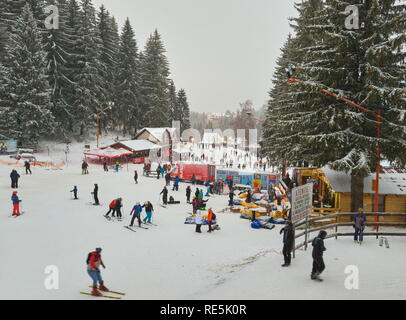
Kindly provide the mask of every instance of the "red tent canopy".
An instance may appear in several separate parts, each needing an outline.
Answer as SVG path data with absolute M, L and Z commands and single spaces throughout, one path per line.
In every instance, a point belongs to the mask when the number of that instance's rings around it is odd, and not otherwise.
M 87 156 L 93 156 L 101 158 L 106 158 L 111 159 L 118 158 L 129 155 L 132 155 L 132 152 L 129 151 L 121 148 L 122 149 L 114 149 L 109 147 L 105 149 L 99 149 L 91 150 L 87 152 L 83 153 Z

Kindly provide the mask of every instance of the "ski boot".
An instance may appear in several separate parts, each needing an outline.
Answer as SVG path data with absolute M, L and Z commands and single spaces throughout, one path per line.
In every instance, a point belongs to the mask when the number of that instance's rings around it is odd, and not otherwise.
M 99 285 L 99 290 L 106 292 L 110 291 L 109 290 L 109 289 L 105 287 L 103 282 L 102 281 Z
M 285 267 L 289 267 L 291 265 L 287 263 L 284 264 L 280 266 Z
M 93 287 L 91 294 L 94 296 L 101 296 L 102 294 L 98 291 L 97 287 Z

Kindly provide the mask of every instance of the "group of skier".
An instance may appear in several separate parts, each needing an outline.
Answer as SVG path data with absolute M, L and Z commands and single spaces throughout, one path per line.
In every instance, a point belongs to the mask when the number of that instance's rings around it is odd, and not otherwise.
M 17 191 L 13 191 L 12 193 L 11 200 L 13 208 L 12 212 L 12 216 L 20 216 L 22 213 L 20 209 L 20 206 L 22 202 L 17 193 Z M 13 169 L 10 174 L 11 184 L 11 188 L 14 189 L 18 189 L 19 186 L 18 183 L 21 176 L 20 175 L 16 169 Z M 28 174 L 32 175 L 31 167 L 31 163 L 27 160 L 24 162 L 24 166 L 26 170 L 26 174 L 28 175 Z
M 320 277 L 321 273 L 325 270 L 325 265 L 323 257 L 323 254 L 326 249 L 324 243 L 327 233 L 325 230 L 321 230 L 316 238 L 313 239 L 312 244 L 313 249 L 312 252 L 313 264 L 310 278 L 314 280 L 323 281 Z M 280 230 L 280 234 L 283 234 L 283 248 L 282 253 L 284 257 L 284 263 L 281 267 L 289 267 L 291 263 L 291 254 L 293 250 L 294 245 L 295 233 L 294 227 L 291 221 L 287 221 L 284 227 Z M 361 244 L 363 241 L 363 233 L 365 228 L 366 222 L 366 217 L 363 208 L 359 208 L 357 213 L 353 216 L 354 242 Z

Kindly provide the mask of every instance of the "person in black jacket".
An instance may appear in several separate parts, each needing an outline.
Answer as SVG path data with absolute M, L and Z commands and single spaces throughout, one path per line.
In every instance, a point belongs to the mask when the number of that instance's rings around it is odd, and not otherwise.
M 116 202 L 116 206 L 115 206 L 117 217 L 120 220 L 122 218 L 121 207 L 123 206 L 122 203 L 122 198 L 118 198 Z
M 16 170 L 14 168 L 10 174 L 11 182 L 11 188 L 18 188 L 18 181 L 20 177 L 20 176 Z
M 231 187 L 229 195 L 229 206 L 233 206 L 234 202 L 234 191 Z
M 319 234 L 312 242 L 313 249 L 312 253 L 313 261 L 313 267 L 311 275 L 311 279 L 313 280 L 317 280 L 322 281 L 319 276 L 324 270 L 325 266 L 323 258 L 323 252 L 327 250 L 326 249 L 324 245 L 324 239 L 326 238 L 327 232 L 323 230 L 319 232 Z
M 160 194 L 164 195 L 162 197 L 164 205 L 167 205 L 168 201 L 168 190 L 166 186 L 164 186 L 164 187 Z
M 190 186 L 187 186 L 186 191 L 187 204 L 188 203 L 190 203 L 191 194 L 191 190 L 192 191 Z
M 138 183 L 138 173 L 136 169 L 134 172 L 134 180 L 137 185 Z
M 291 253 L 293 248 L 294 242 L 294 232 L 293 225 L 291 221 L 287 221 L 284 228 L 281 229 L 280 234 L 284 233 L 283 234 L 283 249 L 284 263 L 281 267 L 286 267 L 290 266 L 291 262 Z
M 94 205 L 100 205 L 98 197 L 98 184 L 94 184 L 93 196 L 94 198 Z
M 27 176 L 28 174 L 32 174 L 32 172 L 30 168 L 31 166 L 30 162 L 27 160 L 24 162 L 24 164 L 26 171 Z

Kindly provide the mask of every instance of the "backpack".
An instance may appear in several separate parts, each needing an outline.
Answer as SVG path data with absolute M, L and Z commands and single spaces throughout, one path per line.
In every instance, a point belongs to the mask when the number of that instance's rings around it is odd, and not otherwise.
M 212 215 L 212 221 L 215 221 L 216 219 L 216 215 L 214 212 Z

